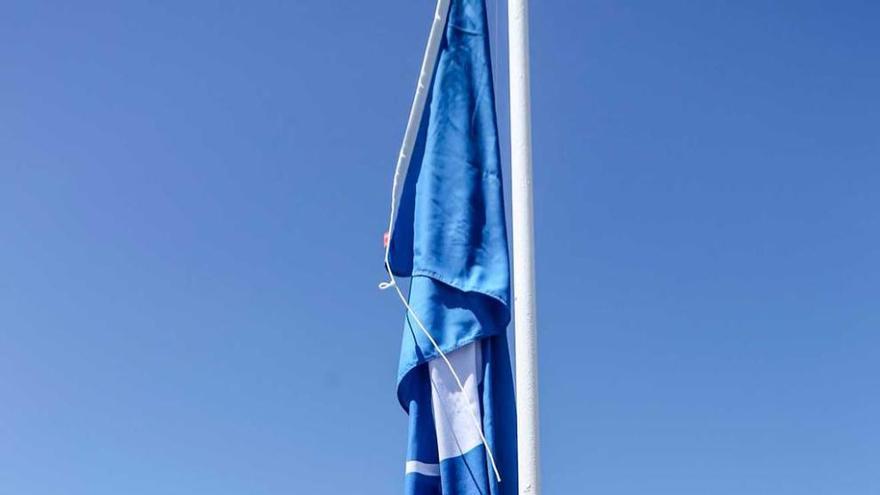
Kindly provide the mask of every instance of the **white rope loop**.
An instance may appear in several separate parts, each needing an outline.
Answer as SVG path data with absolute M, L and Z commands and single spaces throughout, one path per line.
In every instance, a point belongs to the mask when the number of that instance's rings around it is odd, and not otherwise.
M 428 339 L 450 371 L 459 389 L 465 397 L 467 395 L 463 383 L 446 354 L 441 348 L 429 331 L 422 322 L 418 315 L 411 307 L 407 301 L 406 297 L 400 289 L 388 264 L 386 262 L 386 270 L 391 280 L 379 285 L 385 285 L 386 288 L 393 286 L 401 302 L 412 317 L 417 326 Z M 475 407 L 469 400 L 469 405 L 474 406 L 467 408 L 473 424 L 480 437 L 498 482 L 501 483 L 501 477 L 491 449 L 481 427 L 480 422 L 474 413 Z

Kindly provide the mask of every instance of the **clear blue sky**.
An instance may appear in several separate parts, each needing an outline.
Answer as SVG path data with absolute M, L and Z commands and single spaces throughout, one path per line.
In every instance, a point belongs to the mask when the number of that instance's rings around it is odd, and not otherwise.
M 390 180 L 433 8 L 433 0 L 351 1 L 299 0 L 291 2 L 5 2 L 0 24 L 0 493 L 21 495 L 292 494 L 390 494 L 402 489 L 406 421 L 393 392 L 403 313 L 392 295 L 378 291 Z M 534 146 L 545 493 L 621 495 L 866 495 L 880 493 L 880 7 L 869 1 L 635 2 L 549 0 L 532 2 Z M 502 133 L 507 136 L 505 59 L 496 58 Z

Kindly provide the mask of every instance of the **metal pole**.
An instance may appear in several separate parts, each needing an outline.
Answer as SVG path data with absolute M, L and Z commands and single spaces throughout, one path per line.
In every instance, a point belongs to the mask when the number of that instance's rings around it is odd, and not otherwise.
M 515 345 L 516 355 L 516 385 L 519 473 L 519 494 L 540 495 L 539 434 L 537 342 L 535 290 L 533 205 L 528 30 L 528 0 L 508 0 L 509 58 L 512 209 L 514 298 Z

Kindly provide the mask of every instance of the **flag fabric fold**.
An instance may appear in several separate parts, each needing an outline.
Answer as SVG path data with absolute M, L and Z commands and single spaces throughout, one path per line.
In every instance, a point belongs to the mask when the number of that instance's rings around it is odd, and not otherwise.
M 397 397 L 409 416 L 410 428 L 405 471 L 405 495 L 514 495 L 517 491 L 516 439 L 513 383 L 506 332 L 510 317 L 510 274 L 497 125 L 489 48 L 488 24 L 484 0 L 451 0 L 428 94 L 400 197 L 389 248 L 389 267 L 396 276 L 411 277 L 409 303 L 413 313 L 407 312 L 399 365 Z M 422 322 L 461 380 L 460 386 L 437 349 L 418 326 L 413 314 Z M 502 479 L 498 481 L 491 463 L 493 459 Z

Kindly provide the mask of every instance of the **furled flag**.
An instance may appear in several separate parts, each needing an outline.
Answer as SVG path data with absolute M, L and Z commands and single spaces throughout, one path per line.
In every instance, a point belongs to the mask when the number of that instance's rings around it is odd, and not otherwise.
M 405 466 L 405 495 L 514 495 L 517 491 L 516 425 L 512 375 L 506 333 L 510 317 L 510 281 L 507 237 L 485 0 L 440 0 L 437 19 L 444 19 L 426 99 L 391 229 L 387 257 L 388 267 L 394 276 L 411 277 L 398 377 L 397 397 L 409 416 L 409 441 Z

